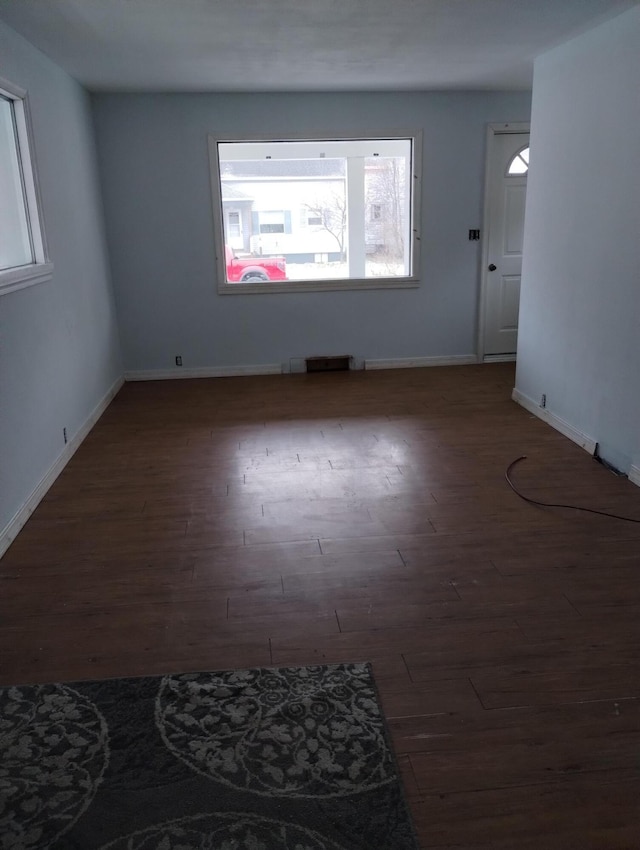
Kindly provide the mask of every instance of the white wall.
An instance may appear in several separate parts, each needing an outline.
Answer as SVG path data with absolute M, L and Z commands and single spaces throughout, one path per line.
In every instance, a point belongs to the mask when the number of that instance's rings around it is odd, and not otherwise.
M 289 359 L 321 354 L 352 354 L 363 359 L 475 354 L 476 346 L 480 242 L 468 242 L 468 229 L 481 227 L 486 123 L 529 120 L 529 93 L 470 93 L 262 94 L 232 95 L 95 95 L 94 104 L 110 253 L 126 370 L 172 369 L 176 353 L 182 355 L 184 367 L 197 368 L 287 363 Z M 232 136 L 237 134 L 354 133 L 414 129 L 424 131 L 423 218 L 423 284 L 419 290 L 318 292 L 314 293 L 217 296 L 206 134 Z
M 600 454 L 624 472 L 639 461 L 640 437 L 640 9 L 635 9 L 540 57 L 535 65 L 531 145 L 531 166 L 528 184 L 516 389 L 536 402 L 545 392 L 549 411 L 600 443 Z
M 89 97 L 73 80 L 17 34 L 0 22 L 0 75 L 28 90 L 46 230 L 54 273 L 52 281 L 0 296 L 0 553 L 5 529 L 64 451 L 63 427 L 71 440 L 121 374 L 119 344 L 104 236 Z

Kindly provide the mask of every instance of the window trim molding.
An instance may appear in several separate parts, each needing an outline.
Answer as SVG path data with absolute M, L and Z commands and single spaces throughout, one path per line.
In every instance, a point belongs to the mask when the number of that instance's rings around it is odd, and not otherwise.
M 53 264 L 49 258 L 42 208 L 42 203 L 29 102 L 28 91 L 0 76 L 0 94 L 7 99 L 12 101 L 19 145 L 19 161 L 22 173 L 28 219 L 35 261 L 26 265 L 0 270 L 0 296 L 34 285 L 40 284 L 50 280 L 53 274 Z
M 330 291 L 389 289 L 415 289 L 421 285 L 421 224 L 423 132 L 419 129 L 406 130 L 396 129 L 392 131 L 370 131 L 359 133 L 291 133 L 224 136 L 211 133 L 207 135 L 213 223 L 217 293 L 223 295 L 267 294 Z M 308 281 L 271 281 L 266 285 L 262 283 L 227 283 L 224 240 L 222 195 L 220 181 L 220 164 L 218 154 L 218 144 L 229 143 L 307 141 L 355 141 L 364 139 L 410 139 L 412 144 L 410 221 L 412 272 L 411 276 L 338 279 L 316 279 Z

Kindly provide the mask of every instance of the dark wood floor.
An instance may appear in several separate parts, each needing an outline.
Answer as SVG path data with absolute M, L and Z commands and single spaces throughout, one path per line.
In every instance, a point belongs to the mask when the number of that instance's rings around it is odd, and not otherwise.
M 0 563 L 0 683 L 53 681 L 251 666 L 370 660 L 374 668 L 422 847 L 510 850 L 586 850 L 640 847 L 640 526 L 572 511 L 537 508 L 518 499 L 505 484 L 504 470 L 516 456 L 529 456 L 513 473 L 524 491 L 542 500 L 573 502 L 640 518 L 640 490 L 596 464 L 586 453 L 511 402 L 512 365 L 130 384 L 123 388 Z

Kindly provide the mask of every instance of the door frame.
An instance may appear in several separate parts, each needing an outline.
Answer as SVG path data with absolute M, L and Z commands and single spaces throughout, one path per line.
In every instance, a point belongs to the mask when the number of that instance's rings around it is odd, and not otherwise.
M 496 136 L 510 134 L 530 133 L 530 122 L 514 122 L 510 123 L 491 123 L 487 124 L 483 214 L 481 234 L 481 248 L 478 315 L 477 356 L 479 363 L 486 362 L 512 361 L 516 359 L 516 355 L 488 355 L 485 360 L 484 347 L 485 317 L 487 282 L 487 270 L 489 255 L 490 216 L 490 182 L 491 172 L 490 165 Z

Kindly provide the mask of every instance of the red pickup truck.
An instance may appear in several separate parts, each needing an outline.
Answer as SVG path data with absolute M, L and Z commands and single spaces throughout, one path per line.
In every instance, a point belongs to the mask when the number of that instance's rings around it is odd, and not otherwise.
M 241 283 L 268 281 L 279 281 L 286 280 L 286 261 L 284 257 L 270 257 L 266 258 L 258 257 L 236 258 L 230 246 L 225 246 L 226 274 L 228 283 L 243 282 Z

